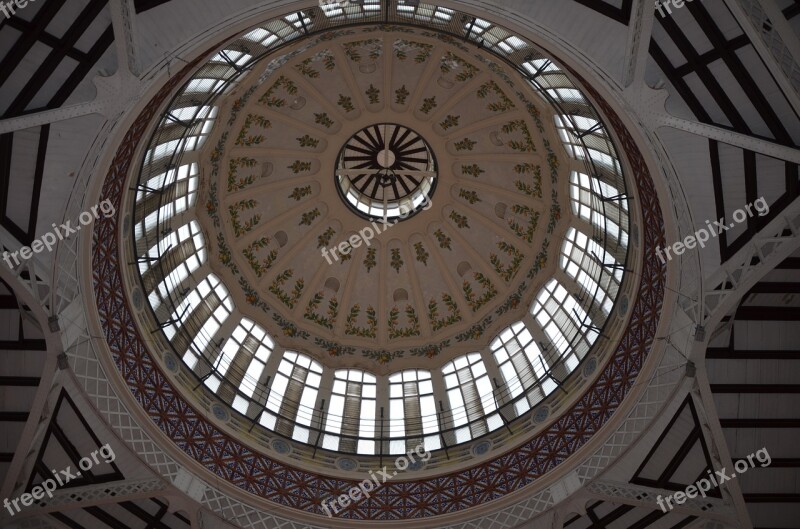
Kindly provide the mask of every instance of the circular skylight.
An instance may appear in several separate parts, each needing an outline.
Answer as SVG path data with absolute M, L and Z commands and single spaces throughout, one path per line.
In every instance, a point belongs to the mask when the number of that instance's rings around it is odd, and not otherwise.
M 437 169 L 435 157 L 431 148 L 421 135 L 409 128 L 397 124 L 383 123 L 367 127 L 354 134 L 342 148 L 337 162 L 336 183 L 339 194 L 351 210 L 364 217 L 391 220 L 405 220 L 417 213 L 430 201 L 437 184 Z

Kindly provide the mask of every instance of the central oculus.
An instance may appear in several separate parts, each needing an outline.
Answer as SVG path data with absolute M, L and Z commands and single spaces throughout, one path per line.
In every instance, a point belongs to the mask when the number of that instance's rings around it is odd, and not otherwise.
M 434 154 L 429 144 L 420 134 L 402 125 L 383 123 L 367 127 L 354 134 L 341 149 L 337 161 L 335 179 L 340 197 L 351 210 L 360 216 L 369 219 L 406 220 L 428 206 L 437 184 L 438 170 Z

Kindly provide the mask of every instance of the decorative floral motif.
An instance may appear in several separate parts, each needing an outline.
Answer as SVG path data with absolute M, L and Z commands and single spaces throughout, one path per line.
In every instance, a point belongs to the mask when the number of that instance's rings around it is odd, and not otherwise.
M 335 58 L 333 53 L 329 50 L 324 50 L 319 53 L 302 61 L 294 67 L 303 75 L 312 79 L 316 79 L 320 77 L 320 72 L 310 66 L 312 63 L 322 61 L 326 71 L 333 71 L 335 68 Z
M 284 336 L 292 338 L 299 338 L 305 340 L 307 340 L 310 336 L 308 332 L 301 330 L 295 325 L 289 321 L 286 320 L 276 313 L 273 316 L 274 321 L 280 326 L 283 332 Z
M 321 215 L 321 213 L 318 208 L 314 208 L 314 209 L 310 211 L 303 214 L 300 221 L 299 225 L 303 225 L 310 226 L 313 221 Z
M 334 122 L 328 115 L 325 111 L 321 113 L 314 113 L 315 121 L 316 124 L 320 124 L 329 129 L 333 126 Z
M 398 88 L 395 92 L 396 97 L 394 102 L 398 105 L 405 105 L 408 97 L 411 95 L 405 84 Z
M 317 292 L 309 302 L 304 313 L 304 318 L 310 321 L 314 322 L 323 327 L 329 329 L 333 329 L 339 311 L 338 302 L 335 296 L 329 300 L 326 316 L 319 315 L 316 311 L 325 296 L 324 292 Z
M 458 126 L 460 118 L 460 116 L 449 115 L 439 124 L 443 130 L 447 130 L 453 127 Z
M 496 311 L 496 313 L 499 317 L 509 311 L 514 310 L 519 306 L 522 300 L 522 297 L 520 293 L 514 292 Z M 522 284 L 527 286 L 525 283 Z
M 547 156 L 547 160 L 551 175 L 551 180 L 553 184 L 557 183 L 559 178 L 558 171 L 559 165 L 559 161 L 548 140 L 546 138 L 544 141 L 545 148 L 548 154 Z
M 353 257 L 353 249 L 349 242 L 347 244 L 347 248 L 349 249 L 347 253 L 341 255 L 341 262 L 342 264 L 352 259 Z
M 315 338 L 315 344 L 325 350 L 331 357 L 338 357 L 346 355 L 351 355 L 355 352 L 355 348 L 347 346 L 344 346 L 335 342 L 320 338 Z
M 472 151 L 477 144 L 477 141 L 474 141 L 468 138 L 464 139 L 454 143 L 454 148 L 455 146 L 456 151 Z
M 489 316 L 479 323 L 474 325 L 464 332 L 457 335 L 455 339 L 459 342 L 477 340 L 481 338 L 493 321 L 493 317 Z
M 542 183 L 541 166 L 532 164 L 527 162 L 525 163 L 516 165 L 514 168 L 515 173 L 522 175 L 528 174 L 532 176 L 533 183 L 532 184 L 518 180 L 515 181 L 516 188 L 525 194 L 532 197 L 542 198 Z
M 338 99 L 337 104 L 348 113 L 355 110 L 351 97 L 340 94 Z
M 451 296 L 446 293 L 442 293 L 441 298 L 450 313 L 445 318 L 439 318 L 439 310 L 437 301 L 433 297 L 429 302 L 427 315 L 431 324 L 433 331 L 438 331 L 444 328 L 462 321 L 462 317 L 459 308 Z
M 473 312 L 477 312 L 480 308 L 493 299 L 496 295 L 497 291 L 490 279 L 480 272 L 475 272 L 474 275 L 475 280 L 483 287 L 484 293 L 479 297 L 474 293 L 470 282 L 466 280 L 463 283 L 462 289 L 468 304 Z
M 299 63 L 294 67 L 303 75 L 309 78 L 314 79 L 319 78 L 320 74 L 319 71 L 310 66 L 312 59 L 308 58 Z
M 264 134 L 252 135 L 248 135 L 250 128 L 254 125 L 258 126 L 264 129 L 268 129 L 272 127 L 271 122 L 266 117 L 255 114 L 248 114 L 241 130 L 234 145 L 241 146 L 250 146 L 262 143 L 265 139 Z
M 458 227 L 462 229 L 468 229 L 470 228 L 467 217 L 458 213 L 455 211 L 451 211 L 449 217 L 456 225 Z
M 218 232 L 217 238 L 217 242 L 219 249 L 219 259 L 222 265 L 230 269 L 234 274 L 238 274 L 238 267 L 233 260 L 231 251 L 226 242 L 223 234 Z
M 212 167 L 212 177 L 216 177 L 219 172 L 219 163 L 224 153 L 224 148 L 228 138 L 228 133 L 226 130 L 221 136 L 217 144 L 211 153 L 210 158 L 211 163 Z
M 532 266 L 528 273 L 527 278 L 532 279 L 540 271 L 546 266 L 548 258 L 548 252 L 550 243 L 549 239 L 545 239 L 541 246 L 540 252 L 536 257 Z
M 295 201 L 299 201 L 303 198 L 307 196 L 311 195 L 312 191 L 311 185 L 307 185 L 302 187 L 295 187 L 292 192 L 288 197 L 295 200 Z
M 391 249 L 391 260 L 390 265 L 398 274 L 402 265 L 403 267 L 404 262 L 401 256 L 399 249 Z
M 515 107 L 513 101 L 509 98 L 505 94 L 495 81 L 491 80 L 479 87 L 477 95 L 480 99 L 486 99 L 492 91 L 499 97 L 499 102 L 492 102 L 487 105 L 487 108 L 491 111 L 500 113 L 507 111 Z
M 378 39 L 366 39 L 344 43 L 345 55 L 354 62 L 359 63 L 362 61 L 361 51 L 365 48 L 369 51 L 368 56 L 369 59 L 374 61 L 378 59 L 382 56 L 382 40 Z
M 318 248 L 328 247 L 332 239 L 336 232 L 332 227 L 328 227 L 327 230 L 318 236 Z
M 243 250 L 243 254 L 253 270 L 260 279 L 273 265 L 277 258 L 278 254 L 278 249 L 272 249 L 264 260 L 258 260 L 257 251 L 267 248 L 271 240 L 266 237 L 262 237 L 249 245 Z
M 229 206 L 229 211 L 234 232 L 237 237 L 240 237 L 253 229 L 260 221 L 262 216 L 260 213 L 255 215 L 243 224 L 241 224 L 239 215 L 243 212 L 255 208 L 258 204 L 258 202 L 252 199 L 247 200 L 241 200 Z
M 307 134 L 301 137 L 296 138 L 302 148 L 308 147 L 315 148 L 319 146 L 320 140 L 314 138 Z
M 476 164 L 470 165 L 462 165 L 461 170 L 463 175 L 473 176 L 471 177 L 478 178 L 482 174 L 486 172 L 486 171 L 482 169 Z
M 517 96 L 525 103 L 526 109 L 533 120 L 536 124 L 538 130 L 541 134 L 545 134 L 545 130 L 543 121 L 541 118 L 541 114 L 537 107 L 521 92 L 517 92 Z
M 430 256 L 423 246 L 422 242 L 418 242 L 414 244 L 416 255 L 417 261 L 422 263 L 427 267 L 427 262 Z
M 220 228 L 219 211 L 219 206 L 217 190 L 217 184 L 213 181 L 209 186 L 209 198 L 206 204 L 206 210 L 209 216 L 212 220 L 215 227 Z
M 506 282 L 510 282 L 512 278 L 516 275 L 525 256 L 517 249 L 512 245 L 503 241 L 497 242 L 497 245 L 500 250 L 511 257 L 511 263 L 504 267 L 497 254 L 493 253 L 490 256 L 490 261 L 498 275 Z
M 232 193 L 243 189 L 255 182 L 255 175 L 251 174 L 245 177 L 237 179 L 238 175 L 238 170 L 240 167 L 247 168 L 252 168 L 256 166 L 258 162 L 254 159 L 245 157 L 239 157 L 237 158 L 231 158 L 229 162 L 229 171 L 227 181 L 227 189 L 229 193 Z
M 479 197 L 476 191 L 472 190 L 470 191 L 461 188 L 459 192 L 459 197 L 464 199 L 472 205 L 478 202 L 483 201 Z
M 376 253 L 377 253 L 375 248 L 370 248 L 367 250 L 367 254 L 363 262 L 363 263 L 366 268 L 368 273 L 377 265 L 376 258 Z
M 516 214 L 528 219 L 528 225 L 524 227 L 514 218 L 509 218 L 507 221 L 510 228 L 517 236 L 529 243 L 532 243 L 535 231 L 538 225 L 540 213 L 525 205 L 513 205 L 511 209 Z
M 517 131 L 521 132 L 525 141 L 513 140 L 508 141 L 507 145 L 512 149 L 521 152 L 530 153 L 536 151 L 534 141 L 525 121 L 520 119 L 521 120 L 513 120 L 502 127 L 502 131 L 507 134 L 511 134 Z
M 479 70 L 479 69 L 448 50 L 442 58 L 440 64 L 440 69 L 443 74 L 447 74 L 453 71 L 457 71 L 456 80 L 460 82 L 464 82 L 473 78 Z
M 290 295 L 288 294 L 280 287 L 293 276 L 294 272 L 292 269 L 288 269 L 278 275 L 269 286 L 269 291 L 275 295 L 278 299 L 291 309 L 293 309 L 301 296 L 304 288 L 304 282 L 303 278 L 297 279 Z
M 548 234 L 552 234 L 558 221 L 561 217 L 561 207 L 558 201 L 558 196 L 557 192 L 554 188 L 551 195 L 552 202 L 551 200 L 550 216 L 547 231 Z
M 369 87 L 365 92 L 368 98 L 370 104 L 380 104 L 380 90 L 371 83 Z
M 444 233 L 441 229 L 437 229 L 434 233 L 436 237 L 439 244 L 440 248 L 445 249 L 451 250 L 451 238 L 444 234 Z
M 437 344 L 432 344 L 420 347 L 410 349 L 409 352 L 412 356 L 424 356 L 430 359 L 434 358 L 442 353 L 444 349 L 450 347 L 450 340 L 445 340 Z
M 356 323 L 361 311 L 360 304 L 355 304 L 350 310 L 345 323 L 345 334 L 355 336 L 367 338 L 375 338 L 377 335 L 377 324 L 378 324 L 376 311 L 372 306 L 368 306 L 366 310 L 367 326 L 366 328 L 357 327 Z
M 286 105 L 287 101 L 274 95 L 281 87 L 289 95 L 297 95 L 298 91 L 297 87 L 293 81 L 282 75 L 273 84 L 259 99 L 259 103 L 265 104 L 272 108 L 280 108 Z
M 408 326 L 404 328 L 398 328 L 399 315 L 400 311 L 397 307 L 393 307 L 389 313 L 388 324 L 388 330 L 389 338 L 392 339 L 402 338 L 416 336 L 420 336 L 420 329 L 419 320 L 414 309 L 411 305 L 407 305 L 405 311 L 408 322 Z
M 312 167 L 312 162 L 303 162 L 297 159 L 293 164 L 286 167 L 291 169 L 294 174 L 298 174 L 302 172 L 310 172 Z
M 401 61 L 404 61 L 408 58 L 408 54 L 415 52 L 414 62 L 418 64 L 424 63 L 431 55 L 434 45 L 404 40 L 396 40 L 393 46 L 395 57 Z
M 423 99 L 423 103 L 420 109 L 421 112 L 427 115 L 434 109 L 438 106 L 437 100 L 436 99 L 436 95 L 432 97 Z
M 402 356 L 402 353 L 395 351 L 396 352 L 391 352 L 384 350 L 363 350 L 363 356 L 384 365 L 388 364 L 394 359 L 398 357 Z

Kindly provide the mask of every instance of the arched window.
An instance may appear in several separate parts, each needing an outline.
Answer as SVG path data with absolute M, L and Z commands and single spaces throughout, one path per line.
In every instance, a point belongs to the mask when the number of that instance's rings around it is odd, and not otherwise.
M 325 423 L 326 436 L 322 447 L 330 450 L 374 454 L 376 450 L 376 442 L 370 439 L 376 438 L 377 385 L 375 376 L 356 369 L 335 371 L 333 387 Z M 348 436 L 360 439 L 347 438 Z M 341 436 L 330 434 L 341 434 Z
M 602 202 L 601 197 L 612 197 L 621 195 L 615 188 L 583 173 L 571 172 L 571 198 L 573 213 L 590 223 L 600 232 L 604 232 L 625 249 L 628 245 L 627 220 L 627 213 L 623 215 L 620 211 L 620 206 L 610 202 Z M 622 212 L 627 211 L 627 201 L 622 200 Z M 620 223 L 621 219 L 625 221 L 621 228 Z
M 590 161 L 601 168 L 614 174 L 621 174 L 621 167 L 615 150 L 602 123 L 595 116 L 589 117 L 580 115 L 589 111 L 579 110 L 569 115 L 558 115 L 554 117 L 557 130 L 567 152 L 574 158 Z
M 562 246 L 561 259 L 561 266 L 569 276 L 576 280 L 584 292 L 593 297 L 597 306 L 601 307 L 606 316 L 610 313 L 622 279 L 623 270 L 605 265 L 619 265 L 614 257 L 599 244 L 580 231 L 570 227 Z
M 139 267 L 145 289 L 148 293 L 149 300 L 154 310 L 158 311 L 163 301 L 167 299 L 182 286 L 189 276 L 194 272 L 205 262 L 207 257 L 204 239 L 199 224 L 194 220 L 176 230 L 162 235 L 159 242 L 147 251 L 144 257 L 139 263 Z M 170 270 L 157 285 L 153 284 L 166 270 Z M 166 310 L 171 308 L 171 304 L 167 304 Z
M 203 354 L 211 339 L 231 314 L 233 307 L 229 294 L 216 275 L 210 274 L 200 281 L 194 289 L 185 291 L 181 301 L 172 313 L 164 326 L 163 331 L 178 353 L 184 355 L 184 359 L 190 367 L 194 366 L 199 355 Z
M 216 376 L 211 376 L 206 383 L 212 391 L 217 392 L 221 378 L 238 390 L 232 401 L 232 407 L 246 415 L 251 400 L 254 394 L 259 387 L 259 381 L 268 360 L 275 346 L 274 342 L 264 329 L 251 320 L 243 318 L 222 348 L 221 352 L 214 361 Z
M 598 332 L 585 326 L 592 323 L 578 301 L 554 278 L 539 293 L 531 309 L 531 313 L 545 332 L 569 371 L 574 369 L 585 355 L 598 336 Z
M 397 14 L 406 18 L 429 22 L 449 22 L 453 17 L 454 11 L 444 7 L 427 4 L 421 4 L 418 2 L 399 2 L 396 7 Z
M 516 416 L 520 416 L 529 410 L 540 401 L 556 387 L 555 383 L 548 378 L 544 378 L 549 367 L 540 349 L 535 342 L 532 335 L 523 322 L 517 322 L 501 332 L 491 345 L 494 357 L 505 382 L 507 393 L 506 397 L 513 399 L 527 392 L 526 398 L 516 402 L 515 409 Z M 536 391 L 528 391 L 532 388 L 541 388 Z
M 426 449 L 437 449 L 440 442 L 438 438 L 439 427 L 436 406 L 430 372 L 425 370 L 408 370 L 389 376 L 389 438 L 407 437 L 411 439 L 410 444 L 417 445 L 417 439 L 432 435 L 437 446 L 428 445 L 430 440 L 426 438 Z M 405 440 L 391 440 L 389 453 L 394 454 L 405 453 L 408 448 Z
M 460 357 L 445 365 L 442 371 L 450 407 L 456 443 L 465 442 L 501 427 L 503 423 L 499 415 L 495 413 L 498 408 L 490 379 L 480 353 L 472 353 Z
M 307 356 L 296 352 L 287 351 L 284 354 L 269 391 L 266 407 L 269 412 L 262 415 L 261 424 L 279 433 L 305 443 L 309 442 L 310 430 L 302 426 L 311 426 L 315 416 L 315 406 L 323 370 L 321 365 Z
M 197 195 L 199 170 L 197 163 L 183 165 L 176 169 L 165 171 L 148 180 L 137 192 L 136 223 L 134 235 L 138 245 L 141 240 L 155 240 L 157 235 L 153 232 L 158 223 L 164 223 L 194 206 Z

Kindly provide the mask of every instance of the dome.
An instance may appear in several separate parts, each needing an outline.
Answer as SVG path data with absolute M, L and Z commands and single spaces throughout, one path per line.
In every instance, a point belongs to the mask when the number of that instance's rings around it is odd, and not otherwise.
M 272 25 L 291 23 L 281 19 L 252 29 L 222 48 L 193 74 L 168 104 L 145 152 L 132 212 L 138 276 L 167 349 L 194 374 L 193 387 L 200 386 L 257 426 L 323 450 L 367 455 L 400 454 L 417 442 L 434 451 L 477 439 L 527 414 L 561 386 L 589 355 L 610 319 L 623 284 L 629 248 L 629 210 L 625 172 L 607 128 L 590 101 L 553 59 L 512 33 L 492 46 L 460 42 L 434 24 L 365 26 L 279 40 Z

